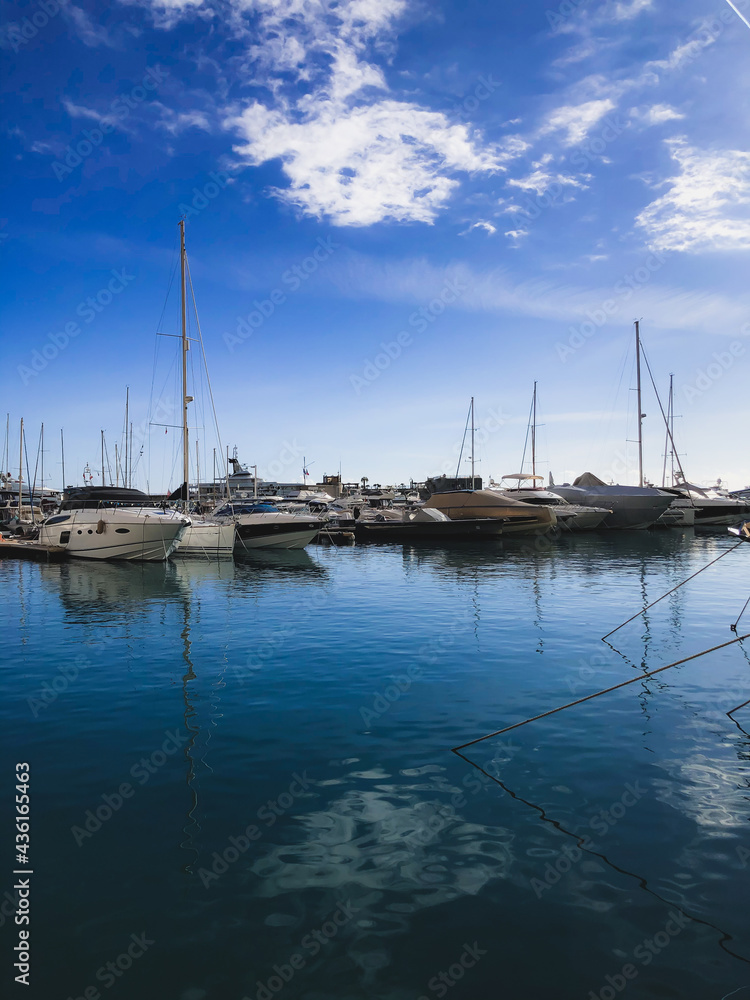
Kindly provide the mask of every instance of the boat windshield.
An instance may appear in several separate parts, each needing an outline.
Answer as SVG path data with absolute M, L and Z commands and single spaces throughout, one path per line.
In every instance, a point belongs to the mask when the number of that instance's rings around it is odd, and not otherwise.
M 264 513 L 279 513 L 278 508 L 272 504 L 267 502 L 260 502 L 256 503 L 226 504 L 214 512 L 214 516 L 234 516 L 243 514 Z

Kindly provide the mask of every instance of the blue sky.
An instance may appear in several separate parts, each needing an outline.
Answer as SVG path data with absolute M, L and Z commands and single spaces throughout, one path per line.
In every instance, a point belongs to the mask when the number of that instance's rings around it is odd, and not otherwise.
M 7 198 L 2 212 L 4 408 L 11 416 L 11 455 L 16 456 L 18 419 L 25 417 L 33 465 L 40 423 L 45 423 L 47 475 L 59 486 L 59 429 L 66 429 L 66 479 L 79 482 L 84 465 L 100 470 L 100 428 L 105 430 L 111 460 L 123 426 L 126 385 L 138 444 L 137 485 L 157 490 L 178 485 L 178 433 L 153 425 L 177 422 L 174 340 L 155 336 L 180 329 L 173 277 L 178 219 L 186 214 L 189 258 L 221 437 L 268 478 L 299 480 L 304 456 L 314 479 L 341 468 L 345 478 L 395 483 L 455 469 L 469 398 L 476 400 L 478 474 L 499 477 L 520 467 L 532 384 L 539 382 L 539 466 L 560 482 L 586 470 L 617 481 L 636 482 L 633 320 L 637 318 L 661 395 L 674 372 L 677 441 L 688 479 L 750 484 L 750 458 L 740 442 L 748 415 L 750 164 L 747 148 L 750 77 L 750 3 L 709 0 L 589 0 L 551 3 L 265 0 L 127 0 L 101 4 L 45 1 L 6 6 L 4 179 Z M 664 427 L 644 373 L 646 474 L 661 481 Z M 203 470 L 211 467 L 215 439 L 205 387 L 196 386 L 192 417 Z

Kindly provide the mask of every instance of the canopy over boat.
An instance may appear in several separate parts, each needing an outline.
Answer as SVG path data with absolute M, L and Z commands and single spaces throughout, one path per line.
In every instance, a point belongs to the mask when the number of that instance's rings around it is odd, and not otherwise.
M 505 474 L 501 479 L 522 481 L 531 480 L 543 481 L 545 476 L 519 473 L 517 474 Z

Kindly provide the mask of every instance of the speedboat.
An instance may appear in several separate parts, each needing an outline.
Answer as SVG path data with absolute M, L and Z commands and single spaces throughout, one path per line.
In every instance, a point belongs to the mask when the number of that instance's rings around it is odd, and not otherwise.
M 414 509 L 397 512 L 399 517 L 386 516 L 386 512 L 378 513 L 372 518 L 361 518 L 356 521 L 356 538 L 361 541 L 396 541 L 409 542 L 422 540 L 437 541 L 476 541 L 486 538 L 498 538 L 504 533 L 505 519 L 489 517 L 457 519 L 452 520 L 440 510 L 434 508 L 418 507 Z
M 671 504 L 674 497 L 664 491 L 651 487 L 641 487 L 621 485 L 608 485 L 591 473 L 584 473 L 571 484 L 555 485 L 554 491 L 569 502 L 589 507 L 607 507 L 611 511 L 600 524 L 603 528 L 646 528 L 655 523 Z
M 557 518 L 553 507 L 530 504 L 501 495 L 491 490 L 458 490 L 435 493 L 424 502 L 424 508 L 440 510 L 452 520 L 490 518 L 503 519 L 503 534 L 541 534 L 557 526 Z
M 252 501 L 230 501 L 221 504 L 211 515 L 212 519 L 220 523 L 233 525 L 235 529 L 235 553 L 257 548 L 301 549 L 312 541 L 324 525 L 323 521 L 316 516 L 281 512 L 276 506 L 264 500 Z
M 63 547 L 69 555 L 81 558 L 103 560 L 164 561 L 170 556 L 191 522 L 188 517 L 164 506 L 154 506 L 153 500 L 140 490 L 112 487 L 89 487 L 66 490 L 57 513 L 45 519 L 39 527 L 39 541 L 46 545 Z
M 694 523 L 696 527 L 705 526 L 718 526 L 733 525 L 740 519 L 750 516 L 750 503 L 745 499 L 738 497 L 734 497 L 715 487 L 704 488 L 693 484 L 683 482 L 676 485 L 669 491 L 674 495 L 690 501 L 695 510 Z

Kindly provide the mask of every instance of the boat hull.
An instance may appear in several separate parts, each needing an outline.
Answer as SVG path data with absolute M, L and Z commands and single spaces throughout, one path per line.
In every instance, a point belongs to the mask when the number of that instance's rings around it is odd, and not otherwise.
M 406 522 L 385 521 L 381 522 L 357 522 L 355 534 L 358 541 L 373 542 L 410 542 L 422 540 L 433 542 L 448 541 L 475 541 L 485 538 L 497 538 L 503 536 L 505 525 L 499 519 L 483 518 L 481 519 L 464 519 L 430 523 L 410 521 Z
M 217 558 L 232 558 L 235 542 L 235 529 L 234 524 L 205 523 L 193 520 L 192 524 L 187 528 L 173 554 L 176 557 Z
M 439 510 L 452 520 L 479 519 L 492 518 L 502 520 L 503 535 L 516 534 L 543 534 L 556 527 L 557 521 L 553 507 L 530 504 L 503 498 L 488 490 L 476 491 L 451 491 L 433 494 L 424 504 L 425 508 Z
M 172 511 L 148 510 L 110 509 L 71 510 L 47 519 L 39 528 L 39 541 L 43 544 L 63 547 L 69 556 L 85 559 L 100 560 L 150 561 L 161 562 L 169 558 L 190 523 L 188 519 Z
M 321 529 L 321 525 L 316 524 L 311 526 L 307 524 L 295 525 L 286 524 L 264 525 L 244 525 L 238 524 L 234 548 L 235 553 L 261 548 L 268 549 L 272 548 L 281 549 L 303 549 L 312 541 Z

